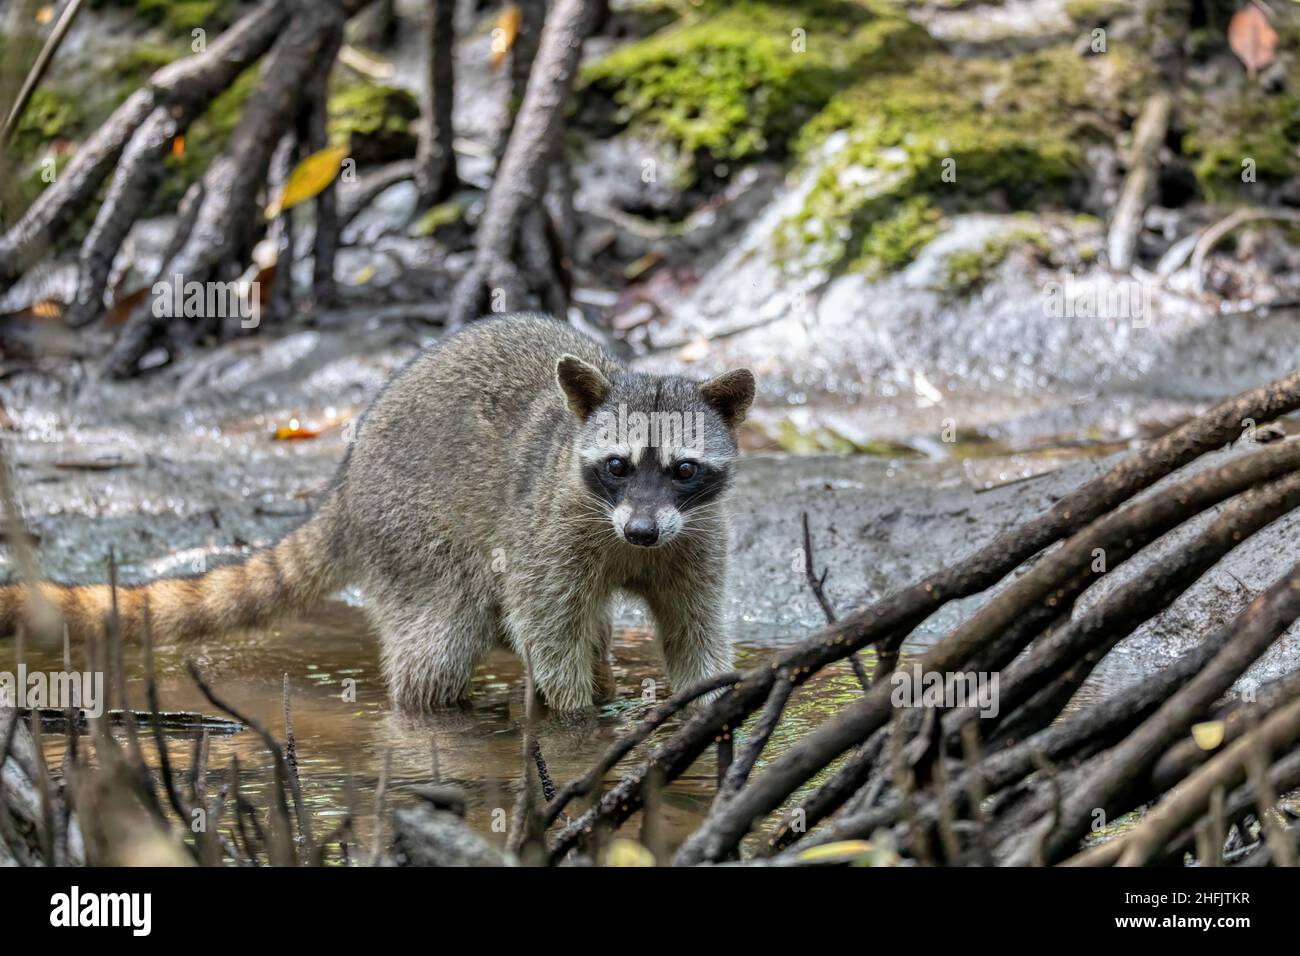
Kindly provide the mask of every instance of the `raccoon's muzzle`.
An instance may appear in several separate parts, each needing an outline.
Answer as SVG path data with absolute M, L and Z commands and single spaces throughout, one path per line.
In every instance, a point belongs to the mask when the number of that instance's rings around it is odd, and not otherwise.
M 623 535 L 628 542 L 634 545 L 646 547 L 652 546 L 658 541 L 659 533 L 657 523 L 653 516 L 648 517 L 639 515 L 631 518 L 623 525 Z

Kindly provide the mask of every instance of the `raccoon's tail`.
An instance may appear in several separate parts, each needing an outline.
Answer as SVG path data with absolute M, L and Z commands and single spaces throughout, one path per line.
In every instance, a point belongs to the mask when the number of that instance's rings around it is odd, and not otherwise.
M 195 577 L 161 579 L 138 586 L 117 588 L 117 615 L 123 638 L 129 641 L 142 637 L 147 606 L 152 639 L 161 642 L 213 635 L 269 624 L 280 617 L 302 611 L 349 582 L 348 570 L 340 552 L 339 511 L 336 492 L 324 501 L 312 518 L 271 547 L 256 552 L 238 564 L 226 565 Z M 19 625 L 49 627 L 51 609 L 67 627 L 73 641 L 102 633 L 111 611 L 113 596 L 109 585 L 64 586 L 44 583 L 37 586 L 44 600 L 34 597 L 26 585 L 0 586 L 0 638 L 12 636 Z

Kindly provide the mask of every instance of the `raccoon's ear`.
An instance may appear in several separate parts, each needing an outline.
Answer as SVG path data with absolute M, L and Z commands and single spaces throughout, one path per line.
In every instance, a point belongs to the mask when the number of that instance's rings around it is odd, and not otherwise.
M 716 410 L 733 429 L 743 422 L 754 398 L 756 385 L 753 373 L 746 367 L 725 372 L 706 381 L 700 387 L 700 393 L 706 403 Z
M 584 422 L 595 409 L 605 402 L 610 393 L 612 386 L 598 368 L 572 355 L 566 353 L 558 361 L 556 371 L 557 380 L 569 408 Z

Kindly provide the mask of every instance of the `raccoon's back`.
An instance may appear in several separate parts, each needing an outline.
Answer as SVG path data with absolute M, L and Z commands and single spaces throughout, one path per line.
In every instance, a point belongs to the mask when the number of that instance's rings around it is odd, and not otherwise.
M 566 324 L 544 316 L 528 314 L 481 320 L 426 350 L 396 375 L 362 420 L 343 481 L 352 514 L 364 521 L 404 524 L 411 534 L 449 529 L 487 532 L 508 505 L 533 486 L 556 479 L 551 472 L 566 454 L 575 423 L 557 387 L 555 366 L 562 354 L 574 354 L 614 376 L 620 364 L 595 343 Z

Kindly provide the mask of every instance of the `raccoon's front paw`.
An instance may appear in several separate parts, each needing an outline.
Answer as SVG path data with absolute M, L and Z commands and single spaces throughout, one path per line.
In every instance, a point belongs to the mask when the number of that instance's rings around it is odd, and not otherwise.
M 551 717 L 568 714 L 577 714 L 593 711 L 595 706 L 592 688 L 588 686 L 574 686 L 546 687 L 542 686 L 535 689 L 535 702 L 540 704 Z
M 732 685 L 729 683 L 699 695 L 687 704 L 684 709 L 687 713 L 692 713 L 706 708 L 731 689 Z M 688 690 L 690 686 L 698 685 L 701 681 L 697 680 L 684 687 Z

